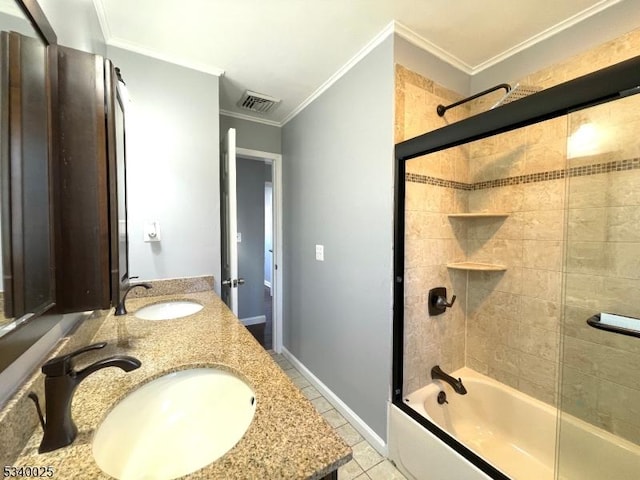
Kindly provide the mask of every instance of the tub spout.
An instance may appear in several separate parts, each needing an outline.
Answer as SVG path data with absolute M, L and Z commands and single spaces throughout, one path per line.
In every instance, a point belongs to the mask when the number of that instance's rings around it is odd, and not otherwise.
M 437 365 L 431 369 L 431 375 L 432 379 L 437 380 L 442 380 L 450 384 L 456 393 L 463 395 L 467 394 L 467 391 L 462 382 L 460 378 L 456 379 L 453 377 L 447 374 Z

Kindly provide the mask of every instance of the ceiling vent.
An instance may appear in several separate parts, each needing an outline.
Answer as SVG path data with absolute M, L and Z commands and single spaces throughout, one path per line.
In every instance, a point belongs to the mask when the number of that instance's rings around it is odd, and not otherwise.
M 256 112 L 263 113 L 268 113 L 279 104 L 281 100 L 270 96 L 246 90 L 238 103 L 238 105 L 242 108 Z

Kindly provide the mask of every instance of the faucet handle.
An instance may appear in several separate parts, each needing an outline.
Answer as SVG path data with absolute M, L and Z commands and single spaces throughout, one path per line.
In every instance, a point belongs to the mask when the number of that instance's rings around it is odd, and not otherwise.
M 89 351 L 96 350 L 104 348 L 107 344 L 105 341 L 98 343 L 86 346 L 68 354 L 53 358 L 46 362 L 42 367 L 42 373 L 49 377 L 54 377 L 63 376 L 69 374 L 73 367 L 71 360 L 76 356 Z

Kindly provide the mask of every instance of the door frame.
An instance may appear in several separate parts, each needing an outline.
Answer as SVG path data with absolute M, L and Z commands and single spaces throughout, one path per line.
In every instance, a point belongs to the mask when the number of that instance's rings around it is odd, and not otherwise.
M 265 161 L 272 164 L 272 209 L 273 223 L 272 228 L 274 259 L 273 257 L 272 290 L 274 300 L 272 316 L 273 322 L 273 348 L 276 353 L 281 353 L 283 346 L 283 293 L 282 289 L 283 283 L 283 247 L 282 210 L 282 155 L 269 152 L 236 147 L 236 156 L 252 160 Z

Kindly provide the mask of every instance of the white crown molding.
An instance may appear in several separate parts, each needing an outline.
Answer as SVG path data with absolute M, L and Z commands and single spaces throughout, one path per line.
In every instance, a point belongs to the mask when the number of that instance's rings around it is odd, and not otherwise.
M 111 32 L 107 18 L 104 6 L 103 0 L 93 0 L 94 9 L 95 9 L 101 30 L 106 43 L 108 43 L 111 37 Z
M 239 119 L 272 126 L 278 127 L 282 127 L 282 123 L 277 121 L 260 118 L 254 117 L 249 115 L 222 109 L 219 110 L 220 115 L 222 115 Z
M 342 77 L 363 58 L 380 44 L 390 35 L 394 33 L 395 23 L 393 20 L 379 33 L 372 39 L 357 53 L 330 77 L 308 97 L 284 118 L 281 123 L 283 126 L 291 120 Z
M 559 33 L 616 4 L 623 0 L 602 0 L 596 4 L 543 31 L 491 58 L 477 65 L 472 68 L 470 74 L 474 75 L 499 63 L 518 53 Z
M 394 21 L 394 30 L 397 35 L 414 45 L 432 54 L 445 62 L 467 74 L 471 75 L 474 67 L 470 65 L 421 36 L 400 22 Z
M 223 76 L 225 72 L 223 69 L 200 63 L 185 61 L 169 55 L 165 55 L 135 43 L 116 38 L 110 38 L 107 42 L 108 46 L 124 49 L 136 53 L 180 66 L 212 75 L 219 77 Z

